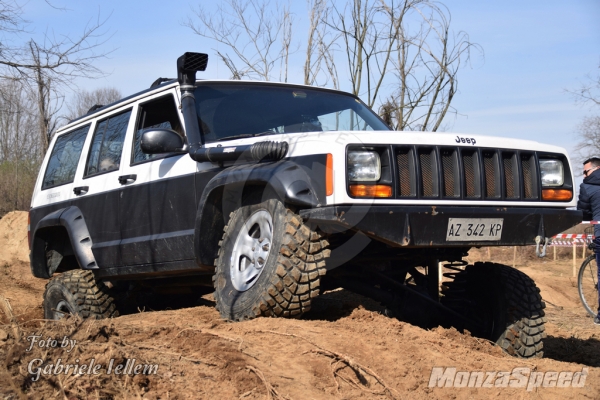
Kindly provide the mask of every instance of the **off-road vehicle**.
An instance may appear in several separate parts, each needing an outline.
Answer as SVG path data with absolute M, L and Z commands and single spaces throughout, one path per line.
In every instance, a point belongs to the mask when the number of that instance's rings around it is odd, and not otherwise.
M 159 79 L 150 89 L 93 110 L 65 126 L 54 136 L 37 181 L 30 211 L 31 270 L 34 276 L 50 280 L 44 295 L 45 318 L 58 318 L 68 312 L 94 318 L 117 316 L 114 300 L 140 289 L 151 289 L 155 300 L 169 293 L 199 293 L 206 285 L 212 287 L 220 316 L 231 321 L 260 317 L 297 317 L 308 311 L 321 290 L 340 287 L 371 297 L 384 304 L 388 312 L 423 325 L 451 324 L 498 342 L 508 353 L 523 357 L 541 356 L 544 333 L 544 304 L 533 281 L 517 269 L 487 261 L 469 265 L 463 260 L 471 247 L 536 245 L 542 254 L 549 237 L 581 222 L 581 213 L 574 210 L 573 177 L 568 156 L 563 148 L 528 141 L 484 136 L 419 132 L 394 132 L 356 96 L 334 90 L 296 85 L 264 82 L 196 80 L 196 72 L 205 70 L 208 56 L 190 52 L 177 59 L 178 79 Z

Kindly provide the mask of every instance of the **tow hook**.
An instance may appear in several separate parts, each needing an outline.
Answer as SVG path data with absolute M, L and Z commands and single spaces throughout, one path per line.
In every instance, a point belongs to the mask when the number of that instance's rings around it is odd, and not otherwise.
M 540 258 L 542 258 L 546 256 L 546 252 L 547 246 L 550 241 L 550 239 L 546 237 L 545 238 L 541 236 L 536 236 L 535 240 L 536 246 L 536 255 Z M 541 252 L 540 251 L 540 244 L 544 245 L 543 246 Z

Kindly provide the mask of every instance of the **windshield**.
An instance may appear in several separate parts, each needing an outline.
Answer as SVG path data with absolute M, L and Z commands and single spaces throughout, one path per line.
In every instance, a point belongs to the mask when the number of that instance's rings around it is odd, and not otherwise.
M 237 82 L 233 83 L 200 83 L 195 91 L 200 127 L 206 142 L 259 135 L 305 132 L 348 130 L 391 130 L 368 107 L 352 96 L 328 91 L 301 87 L 268 85 Z

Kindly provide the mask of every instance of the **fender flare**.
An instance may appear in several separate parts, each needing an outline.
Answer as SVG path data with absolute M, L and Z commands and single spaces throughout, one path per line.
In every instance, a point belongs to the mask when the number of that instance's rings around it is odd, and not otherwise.
M 227 220 L 230 213 L 241 206 L 242 196 L 245 187 L 252 186 L 269 187 L 283 202 L 303 208 L 315 208 L 325 204 L 325 165 L 326 155 L 316 155 L 309 161 L 313 164 L 299 163 L 292 159 L 287 159 L 276 162 L 234 166 L 224 170 L 212 178 L 205 187 L 199 202 L 196 216 L 194 240 L 195 254 L 198 264 L 202 266 L 213 266 L 218 248 L 218 243 L 223 234 L 223 227 Z
M 51 232 L 51 228 L 60 226 L 66 229 L 71 245 L 79 266 L 83 269 L 99 269 L 92 251 L 92 247 L 93 243 L 82 213 L 78 207 L 74 206 L 70 206 L 65 208 L 52 212 L 39 221 L 35 228 L 32 238 L 32 244 L 30 258 L 31 269 L 34 276 L 47 279 L 51 277 L 51 272 L 47 269 L 45 244 L 47 241 L 46 232 Z

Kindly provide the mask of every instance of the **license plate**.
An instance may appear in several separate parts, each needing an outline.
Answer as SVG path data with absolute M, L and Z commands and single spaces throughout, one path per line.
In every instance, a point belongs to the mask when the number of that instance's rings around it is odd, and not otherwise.
M 448 241 L 497 241 L 501 239 L 503 223 L 503 219 L 499 218 L 495 219 L 491 218 L 449 218 L 446 239 Z

